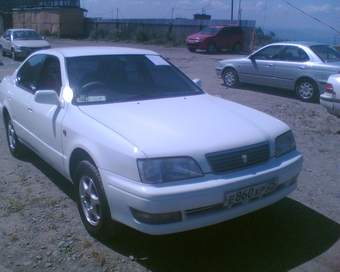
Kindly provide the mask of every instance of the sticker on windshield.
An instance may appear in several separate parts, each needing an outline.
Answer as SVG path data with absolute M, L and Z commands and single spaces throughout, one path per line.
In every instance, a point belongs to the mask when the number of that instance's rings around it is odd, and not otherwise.
M 156 65 L 158 66 L 161 65 L 168 65 L 170 64 L 166 62 L 162 57 L 153 55 L 146 55 L 146 57 Z

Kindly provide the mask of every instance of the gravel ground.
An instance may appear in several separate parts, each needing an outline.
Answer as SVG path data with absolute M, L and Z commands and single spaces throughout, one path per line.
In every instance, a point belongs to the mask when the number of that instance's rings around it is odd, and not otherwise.
M 124 44 L 118 46 L 140 47 L 154 50 L 167 58 L 190 77 L 202 79 L 204 89 L 210 94 L 258 109 L 286 122 L 292 129 L 295 135 L 298 148 L 304 156 L 304 166 L 299 178 L 298 189 L 285 199 L 265 209 L 213 226 L 183 233 L 161 236 L 146 235 L 125 227 L 116 238 L 108 242 L 98 241 L 89 236 L 81 223 L 73 196 L 73 188 L 68 182 L 40 158 L 32 153 L 20 160 L 11 157 L 7 145 L 4 126 L 0 127 L 0 271 L 170 271 L 335 271 L 340 271 L 340 120 L 329 114 L 321 105 L 304 103 L 297 100 L 294 93 L 277 89 L 248 85 L 244 85 L 237 89 L 227 89 L 215 75 L 214 69 L 220 59 L 236 57 L 227 53 L 210 55 L 199 53 L 190 53 L 184 48 L 172 48 Z M 0 55 L 0 77 L 11 74 L 20 63 Z M 50 43 L 55 47 L 79 44 L 94 44 L 89 42 L 66 40 L 54 40 Z

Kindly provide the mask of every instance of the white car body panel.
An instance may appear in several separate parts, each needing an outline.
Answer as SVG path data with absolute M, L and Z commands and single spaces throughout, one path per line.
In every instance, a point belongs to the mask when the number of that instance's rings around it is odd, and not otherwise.
M 320 96 L 320 104 L 326 108 L 329 113 L 336 116 L 340 119 L 340 74 L 334 74 L 329 77 L 327 83 L 332 84 L 333 89 L 333 93 L 331 94 L 327 92 L 326 92 Z
M 275 139 L 290 130 L 286 124 L 264 113 L 204 93 L 196 95 L 93 105 L 73 105 L 69 99 L 70 88 L 64 57 L 94 55 L 121 54 L 157 54 L 151 51 L 122 48 L 103 47 L 85 48 L 61 48 L 40 51 L 34 54 L 49 54 L 59 58 L 61 66 L 62 85 L 59 106 L 39 103 L 34 100 L 34 95 L 22 90 L 15 82 L 18 70 L 10 77 L 5 78 L 0 86 L 1 113 L 8 112 L 13 120 L 15 129 L 19 138 L 73 183 L 72 156 L 76 149 L 86 152 L 99 170 L 109 205 L 112 219 L 123 223 L 143 232 L 153 234 L 167 234 L 206 226 L 227 220 L 267 206 L 285 197 L 296 188 L 298 175 L 302 168 L 302 156 L 296 149 L 278 158 L 275 157 Z M 142 183 L 137 165 L 137 159 L 189 156 L 198 163 L 203 173 L 202 177 L 155 184 Z M 269 160 L 264 163 L 244 169 L 221 174 L 214 174 L 207 160 L 206 154 L 244 147 L 264 142 L 269 142 Z M 261 184 L 271 180 L 276 180 L 278 189 L 260 198 L 241 203 L 232 208 L 228 207 L 225 198 L 226 193 L 231 192 Z M 166 224 L 148 224 L 138 221 L 131 212 L 131 208 L 154 214 L 181 212 L 182 221 Z M 200 213 L 201 208 L 208 212 Z

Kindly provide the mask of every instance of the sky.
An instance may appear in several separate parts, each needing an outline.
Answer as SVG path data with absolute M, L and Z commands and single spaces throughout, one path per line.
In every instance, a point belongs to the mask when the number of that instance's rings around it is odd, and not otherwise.
M 193 19 L 193 14 L 202 13 L 211 15 L 211 19 L 223 19 L 230 20 L 232 16 L 231 7 L 233 2 L 233 19 L 237 20 L 240 14 L 242 20 L 256 20 L 256 27 L 261 27 L 265 34 L 272 30 L 279 39 L 287 40 L 307 40 L 324 42 L 332 44 L 340 44 L 340 0 L 241 0 L 80 0 L 81 7 L 88 10 L 86 17 L 92 18 L 96 17 L 110 19 L 143 19 L 147 18 L 158 19 L 184 18 L 189 19 Z

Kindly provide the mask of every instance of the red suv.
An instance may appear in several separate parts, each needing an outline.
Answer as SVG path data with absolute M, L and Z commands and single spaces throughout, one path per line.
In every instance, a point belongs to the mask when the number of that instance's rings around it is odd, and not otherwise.
M 243 38 L 243 32 L 241 26 L 236 26 L 229 25 L 225 26 L 210 26 L 200 31 L 199 33 L 191 35 L 186 38 L 186 44 L 190 52 L 194 52 L 198 49 L 205 50 L 209 53 L 213 53 L 217 50 L 230 49 L 237 53 L 241 50 L 242 46 Z

